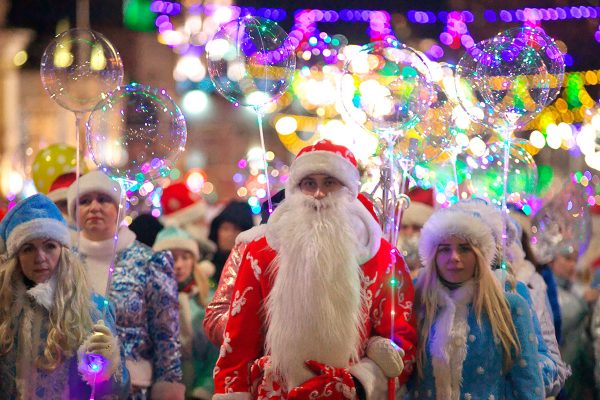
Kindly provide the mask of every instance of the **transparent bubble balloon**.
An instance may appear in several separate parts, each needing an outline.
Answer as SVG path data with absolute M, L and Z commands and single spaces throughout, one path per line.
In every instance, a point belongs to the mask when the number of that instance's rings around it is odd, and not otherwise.
M 576 252 L 583 254 L 588 246 L 592 232 L 591 218 L 586 200 L 588 195 L 583 187 L 569 180 L 562 186 L 562 190 L 537 212 L 532 219 L 531 236 L 532 248 L 540 262 L 549 263 L 558 253 L 566 254 Z
M 232 103 L 253 107 L 258 109 L 278 99 L 288 88 L 292 80 L 296 62 L 295 47 L 298 43 L 297 39 L 289 36 L 277 23 L 268 19 L 250 16 L 246 16 L 229 22 L 220 27 L 206 47 L 208 70 L 211 79 L 217 91 Z
M 557 44 L 552 37 L 546 34 L 542 28 L 519 27 L 521 28 L 515 28 L 502 32 L 497 35 L 508 39 L 514 43 L 523 43 L 530 48 L 535 51 L 544 63 L 549 83 L 547 97 L 544 105 L 548 105 L 558 97 L 563 85 L 565 68 L 564 57 Z
M 452 104 L 442 87 L 438 84 L 434 82 L 432 85 L 432 103 L 418 123 L 414 127 L 407 130 L 397 137 L 394 146 L 394 150 L 398 158 L 407 160 L 413 163 L 425 162 L 433 159 L 437 157 L 453 143 L 454 139 L 454 129 L 452 115 Z
M 364 46 L 346 62 L 340 84 L 342 116 L 349 120 L 389 141 L 404 140 L 407 150 L 413 142 L 411 136 L 403 137 L 403 133 L 413 127 L 425 116 L 434 96 L 429 69 L 421 56 L 411 48 L 395 40 L 389 40 L 372 43 Z
M 548 103 L 551 80 L 543 59 L 539 53 L 523 35 L 507 35 L 497 36 L 486 42 L 482 48 L 475 46 L 467 51 L 476 62 L 476 72 L 481 78 L 478 82 L 478 87 L 483 96 L 484 102 L 493 108 L 505 124 L 499 126 L 500 130 L 506 129 L 511 130 L 522 127 L 536 116 Z
M 474 122 L 492 129 L 505 125 L 502 115 L 496 111 L 485 95 L 483 79 L 488 79 L 480 72 L 480 59 L 482 51 L 492 41 L 489 39 L 476 44 L 465 52 L 456 66 L 455 75 L 455 83 L 456 97 L 465 114 Z
M 496 142 L 488 145 L 482 156 L 475 156 L 463 153 L 459 157 L 467 167 L 468 192 L 473 196 L 488 199 L 493 204 L 501 206 L 504 195 L 504 164 L 505 142 Z M 537 186 L 537 166 L 533 158 L 523 147 L 527 142 L 520 139 L 511 144 L 509 156 L 508 175 L 506 194 L 508 203 L 524 202 L 530 195 L 534 194 Z
M 94 162 L 111 177 L 124 181 L 142 183 L 146 181 L 168 176 L 180 154 L 184 151 L 187 135 L 185 119 L 177 104 L 171 99 L 164 89 L 158 89 L 135 83 L 121 87 L 112 93 L 92 111 L 87 124 L 87 143 Z
M 454 140 L 449 149 L 460 151 L 469 147 L 471 140 L 476 139 L 479 141 L 488 142 L 493 132 L 484 123 L 486 120 L 476 122 L 480 115 L 478 109 L 468 108 L 475 113 L 472 117 L 463 106 L 466 104 L 459 96 L 467 95 L 471 96 L 475 95 L 472 91 L 466 92 L 464 88 L 459 91 L 457 84 L 466 84 L 464 80 L 458 79 L 456 74 L 457 66 L 448 63 L 440 62 L 430 66 L 434 81 L 440 86 L 447 98 L 440 110 L 444 115 L 443 121 L 448 124 L 448 127 L 452 132 Z M 433 103 L 432 108 L 438 108 Z
M 74 172 L 76 168 L 76 148 L 65 144 L 53 144 L 41 150 L 36 156 L 32 164 L 32 178 L 38 192 L 47 194 L 51 185 L 59 176 L 70 172 Z
M 104 36 L 95 31 L 80 29 L 71 29 L 60 34 L 47 46 L 42 57 L 40 72 L 43 86 L 50 96 L 54 100 L 62 107 L 73 112 L 84 112 L 91 111 L 97 103 L 106 98 L 107 94 L 121 85 L 123 77 L 123 65 L 118 52 Z

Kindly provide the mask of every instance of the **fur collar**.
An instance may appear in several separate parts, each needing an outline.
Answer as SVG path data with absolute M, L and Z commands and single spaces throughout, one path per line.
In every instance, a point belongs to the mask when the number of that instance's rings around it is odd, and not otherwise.
M 89 257 L 97 257 L 105 259 L 113 253 L 114 239 L 111 238 L 103 241 L 94 241 L 87 239 L 81 234 L 79 241 L 79 247 L 80 253 L 84 254 Z M 136 240 L 136 234 L 127 227 L 123 226 L 119 228 L 116 251 L 117 253 L 127 248 Z M 76 240 L 74 240 L 75 244 Z
M 27 289 L 27 294 L 32 298 L 40 305 L 44 307 L 48 311 L 50 311 L 54 304 L 54 297 L 56 289 L 57 283 L 56 274 L 54 274 L 49 280 L 43 283 L 38 284 L 28 290 Z
M 432 365 L 435 382 L 437 400 L 459 400 L 463 363 L 466 357 L 467 349 L 467 340 L 469 329 L 467 318 L 468 312 L 468 305 L 472 302 L 474 291 L 474 283 L 471 279 L 461 287 L 451 291 L 444 287 L 440 288 L 438 292 L 438 312 L 435 319 L 435 330 L 430 342 L 430 349 L 432 360 Z

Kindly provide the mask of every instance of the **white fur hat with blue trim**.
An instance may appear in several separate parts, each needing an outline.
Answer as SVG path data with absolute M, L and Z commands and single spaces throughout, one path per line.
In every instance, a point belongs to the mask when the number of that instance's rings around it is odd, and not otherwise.
M 53 239 L 65 246 L 70 247 L 70 236 L 67 224 L 57 206 L 46 196 L 42 194 L 37 194 L 21 201 L 7 213 L 0 224 L 0 253 L 5 254 L 9 257 L 15 255 L 22 245 L 27 242 L 34 239 L 45 238 Z
M 496 244 L 492 230 L 485 219 L 487 215 L 483 215 L 476 209 L 471 210 L 467 208 L 452 206 L 452 207 L 435 211 L 422 228 L 419 244 L 419 253 L 423 266 L 433 268 L 438 246 L 442 240 L 446 239 L 451 236 L 457 236 L 466 240 L 473 246 L 478 248 L 481 252 L 487 264 L 491 266 L 494 261 L 496 254 Z

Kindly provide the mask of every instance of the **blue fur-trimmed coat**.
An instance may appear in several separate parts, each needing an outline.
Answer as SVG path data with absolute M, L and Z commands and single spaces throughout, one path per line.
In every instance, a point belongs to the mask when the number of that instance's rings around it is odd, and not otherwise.
M 168 391 L 175 390 L 170 384 L 175 383 L 181 386 L 182 378 L 181 354 L 179 336 L 179 317 L 177 284 L 174 276 L 173 259 L 169 252 L 153 252 L 151 248 L 134 239 L 128 239 L 129 236 L 120 231 L 114 270 L 108 296 L 116 308 L 117 331 L 128 363 L 143 361 L 151 365 L 151 378 L 153 390 L 157 390 L 157 382 L 161 388 Z M 98 247 L 81 237 L 80 246 L 83 260 L 88 264 L 88 268 L 97 268 L 98 258 L 103 258 L 99 252 L 104 244 L 98 243 Z M 145 399 L 146 395 L 140 389 L 130 393 L 130 399 Z M 131 369 L 131 380 L 133 386 L 140 377 Z
M 469 282 L 452 292 L 442 287 L 438 293 L 439 310 L 428 338 L 427 348 L 422 377 L 415 373 L 409 386 L 411 399 L 463 400 L 489 400 L 516 399 L 523 400 L 544 399 L 544 385 L 538 362 L 537 341 L 528 304 L 521 296 L 513 293 L 505 293 L 521 346 L 521 353 L 519 357 L 513 357 L 513 365 L 507 373 L 503 373 L 502 348 L 500 342 L 494 340 L 489 319 L 483 314 L 479 325 L 472 305 L 473 283 Z M 418 310 L 419 318 L 423 310 Z
M 54 371 L 49 372 L 36 368 L 34 364 L 36 357 L 42 354 L 46 343 L 49 314 L 47 307 L 51 307 L 43 298 L 52 298 L 52 293 L 47 295 L 32 296 L 27 293 L 34 293 L 30 290 L 26 293 L 24 286 L 16 290 L 23 293 L 17 296 L 17 300 L 22 302 L 22 311 L 17 320 L 19 328 L 12 350 L 5 354 L 0 356 L 0 398 L 5 399 L 20 399 L 35 400 L 50 399 L 57 400 L 86 399 L 90 398 L 91 388 L 80 376 L 77 365 L 78 360 L 76 353 L 62 362 Z M 95 399 L 99 400 L 127 398 L 129 390 L 129 376 L 125 364 L 125 359 L 121 350 L 121 363 L 117 371 L 110 380 L 96 385 Z M 92 321 L 96 323 L 102 316 L 102 311 L 105 301 L 104 297 L 94 294 L 92 298 L 92 304 L 94 308 L 91 312 Z M 104 318 L 104 323 L 116 336 L 116 331 L 113 311 L 110 307 Z M 31 351 L 32 357 L 26 356 Z

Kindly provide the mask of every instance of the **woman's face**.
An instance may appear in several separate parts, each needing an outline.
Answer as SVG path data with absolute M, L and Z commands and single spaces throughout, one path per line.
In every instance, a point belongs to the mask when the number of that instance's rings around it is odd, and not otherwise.
M 101 192 L 92 191 L 81 195 L 79 201 L 79 224 L 83 232 L 84 237 L 93 241 L 99 241 L 108 239 L 116 234 L 118 206 L 114 203 L 112 198 L 106 194 Z
M 195 261 L 193 254 L 189 251 L 181 249 L 171 249 L 174 259 L 174 270 L 176 279 L 178 283 L 184 282 L 192 273 L 193 268 Z
M 53 239 L 33 239 L 21 246 L 17 254 L 18 260 L 23 274 L 30 280 L 37 284 L 45 282 L 50 279 L 57 269 L 62 249 L 61 244 Z
M 224 251 L 231 251 L 235 244 L 235 240 L 238 235 L 241 231 L 239 227 L 231 222 L 226 221 L 222 222 L 218 229 L 217 234 L 217 243 L 219 250 Z
M 572 281 L 575 277 L 576 273 L 577 253 L 573 253 L 565 255 L 559 253 L 551 264 L 551 268 L 555 275 L 559 277 L 568 281 Z
M 477 260 L 476 255 L 468 241 L 456 236 L 450 236 L 440 242 L 438 246 L 435 260 L 438 273 L 442 278 L 451 283 L 462 283 L 474 277 Z

